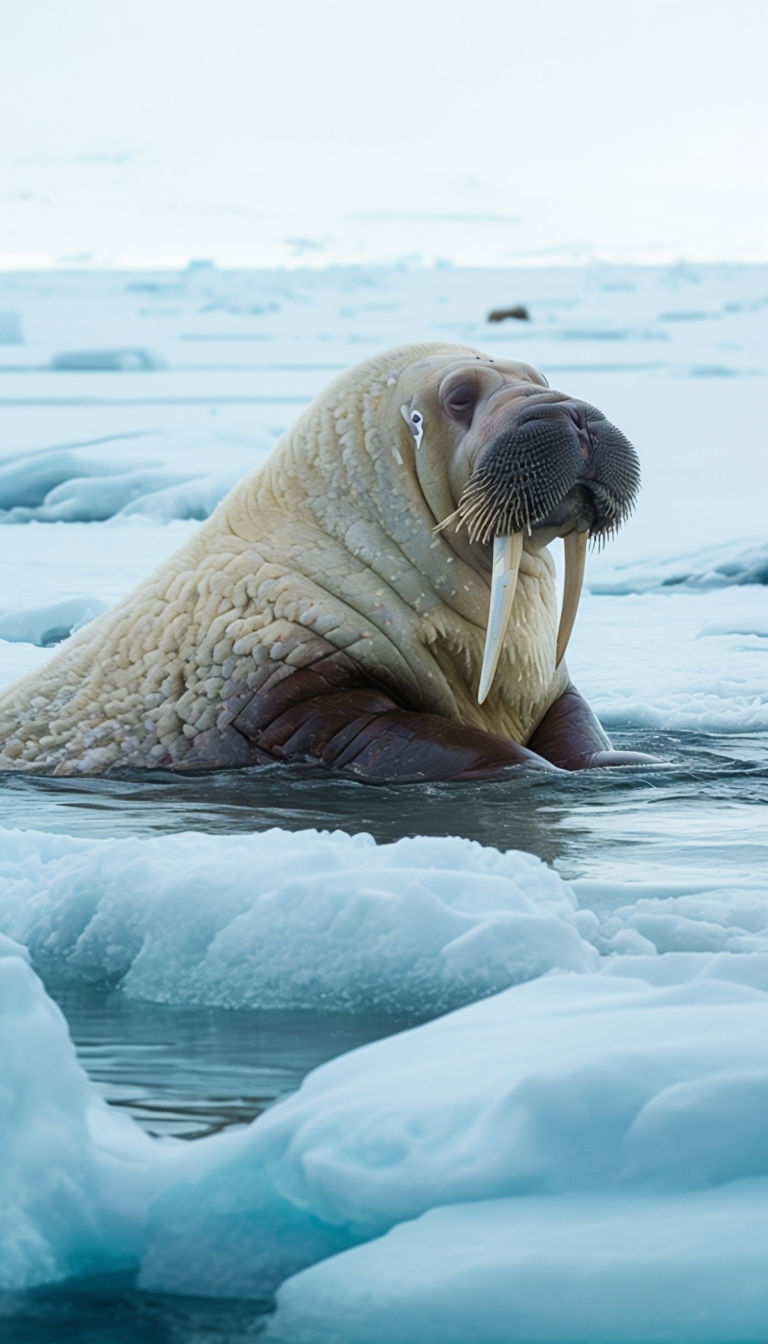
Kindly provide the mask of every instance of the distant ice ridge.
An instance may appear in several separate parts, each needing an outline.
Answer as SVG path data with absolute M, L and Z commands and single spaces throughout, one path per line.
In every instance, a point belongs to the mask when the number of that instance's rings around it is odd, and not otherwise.
M 75 1058 L 63 1021 L 17 947 L 0 942 L 0 1125 L 5 1139 L 0 1153 L 0 1287 L 11 1290 L 72 1275 L 133 1267 L 146 1290 L 261 1299 L 277 1289 L 277 1311 L 267 1337 L 297 1344 L 383 1344 L 393 1339 L 422 1344 L 506 1344 L 518 1340 L 699 1344 L 762 1340 L 768 1315 L 768 994 L 714 978 L 659 989 L 637 979 L 571 974 L 548 975 L 332 1061 L 311 1074 L 297 1093 L 241 1130 L 191 1142 L 149 1139 L 132 1121 L 97 1100 Z
M 108 437 L 98 441 L 32 451 L 0 460 L 0 522 L 98 522 L 117 516 L 139 513 L 157 522 L 180 518 L 205 519 L 240 478 L 264 459 L 272 441 L 258 432 L 249 439 L 189 430 L 185 432 L 146 431 Z M 226 465 L 212 472 L 211 465 L 223 458 Z
M 132 372 L 163 369 L 167 366 L 164 360 L 153 352 L 140 347 L 128 348 L 107 348 L 89 350 L 65 351 L 51 357 L 51 368 L 58 371 L 71 372 Z
M 756 539 L 745 544 L 734 541 L 679 555 L 617 564 L 603 561 L 596 573 L 587 577 L 587 586 L 592 593 L 618 596 L 653 591 L 676 591 L 682 589 L 698 591 L 744 585 L 768 585 L 768 541 Z

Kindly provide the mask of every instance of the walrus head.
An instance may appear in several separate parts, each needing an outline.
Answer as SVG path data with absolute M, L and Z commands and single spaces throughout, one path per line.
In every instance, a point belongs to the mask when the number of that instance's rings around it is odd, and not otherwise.
M 415 468 L 426 498 L 441 512 L 438 529 L 464 530 L 470 549 L 483 551 L 492 571 L 489 613 L 478 699 L 483 704 L 491 686 L 509 621 L 524 543 L 536 550 L 557 537 L 564 538 L 565 574 L 563 601 L 557 638 L 556 664 L 562 660 L 573 626 L 582 587 L 587 539 L 604 540 L 619 528 L 634 507 L 640 476 L 636 452 L 624 435 L 594 406 L 551 389 L 542 374 L 527 365 L 457 350 L 453 355 L 434 356 L 410 366 L 401 381 L 408 395 L 400 410 L 415 443 Z

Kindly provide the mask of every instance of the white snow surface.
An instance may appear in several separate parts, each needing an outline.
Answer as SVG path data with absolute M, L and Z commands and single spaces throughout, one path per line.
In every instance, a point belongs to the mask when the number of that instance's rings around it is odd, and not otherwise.
M 290 1343 L 601 1341 L 612 1344 L 764 1344 L 768 1314 L 768 918 L 764 827 L 748 798 L 675 811 L 671 788 L 642 808 L 607 789 L 564 792 L 559 826 L 615 838 L 611 854 L 568 882 L 533 856 L 448 837 L 376 845 L 368 836 L 313 831 L 104 839 L 0 828 L 0 1289 L 13 1291 L 82 1274 L 132 1268 L 148 1290 L 236 1297 L 278 1292 L 269 1338 Z M 234 273 L 201 266 L 182 273 L 0 275 L 2 326 L 0 485 L 0 686 L 43 664 L 51 644 L 119 598 L 174 550 L 335 373 L 378 349 L 416 339 L 453 340 L 532 361 L 558 386 L 597 404 L 637 443 L 645 487 L 634 519 L 587 567 L 586 589 L 567 659 L 574 679 L 609 728 L 712 735 L 722 753 L 735 737 L 760 744 L 768 724 L 766 689 L 768 461 L 761 440 L 768 370 L 768 267 L 660 267 L 530 271 L 378 269 Z M 88 980 L 155 1003 L 333 1012 L 367 1009 L 447 1015 L 333 1061 L 246 1128 L 186 1143 L 154 1139 L 100 1099 L 77 1062 L 64 1022 L 29 962 L 56 988 Z M 526 302 L 532 321 L 488 326 L 488 308 Z M 744 860 L 735 878 L 717 860 L 742 835 Z M 660 851 L 644 843 L 673 816 Z M 691 837 L 711 863 L 689 861 Z

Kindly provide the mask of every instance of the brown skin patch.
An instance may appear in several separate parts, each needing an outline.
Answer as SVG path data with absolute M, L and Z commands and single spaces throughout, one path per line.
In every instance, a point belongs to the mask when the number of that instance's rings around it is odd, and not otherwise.
M 310 668 L 302 669 L 246 697 L 232 697 L 237 712 L 231 720 L 197 738 L 182 769 L 227 768 L 276 762 L 316 761 L 331 770 L 371 782 L 466 781 L 493 778 L 513 766 L 573 770 L 591 766 L 650 762 L 654 758 L 615 751 L 584 699 L 572 688 L 551 707 L 526 748 L 486 732 L 456 724 L 440 716 L 410 711 L 377 688 L 352 685 L 352 673 L 329 658 Z

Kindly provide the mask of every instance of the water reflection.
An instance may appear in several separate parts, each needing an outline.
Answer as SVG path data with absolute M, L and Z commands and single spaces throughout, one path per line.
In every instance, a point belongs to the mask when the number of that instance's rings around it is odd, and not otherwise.
M 376 1012 L 321 1014 L 306 1011 L 266 1012 L 181 1007 L 132 1001 L 121 994 L 84 986 L 62 986 L 42 968 L 47 988 L 64 1012 L 80 1060 L 103 1097 L 128 1111 L 151 1134 L 196 1138 L 232 1125 L 250 1122 L 268 1106 L 295 1090 L 308 1072 L 327 1060 L 413 1023 L 412 1019 Z
M 116 1273 L 71 1280 L 18 1294 L 0 1292 L 0 1338 L 3 1344 L 192 1344 L 252 1344 L 257 1335 L 257 1320 L 272 1304 L 253 1300 L 188 1298 L 140 1292 L 135 1286 L 135 1274 Z

